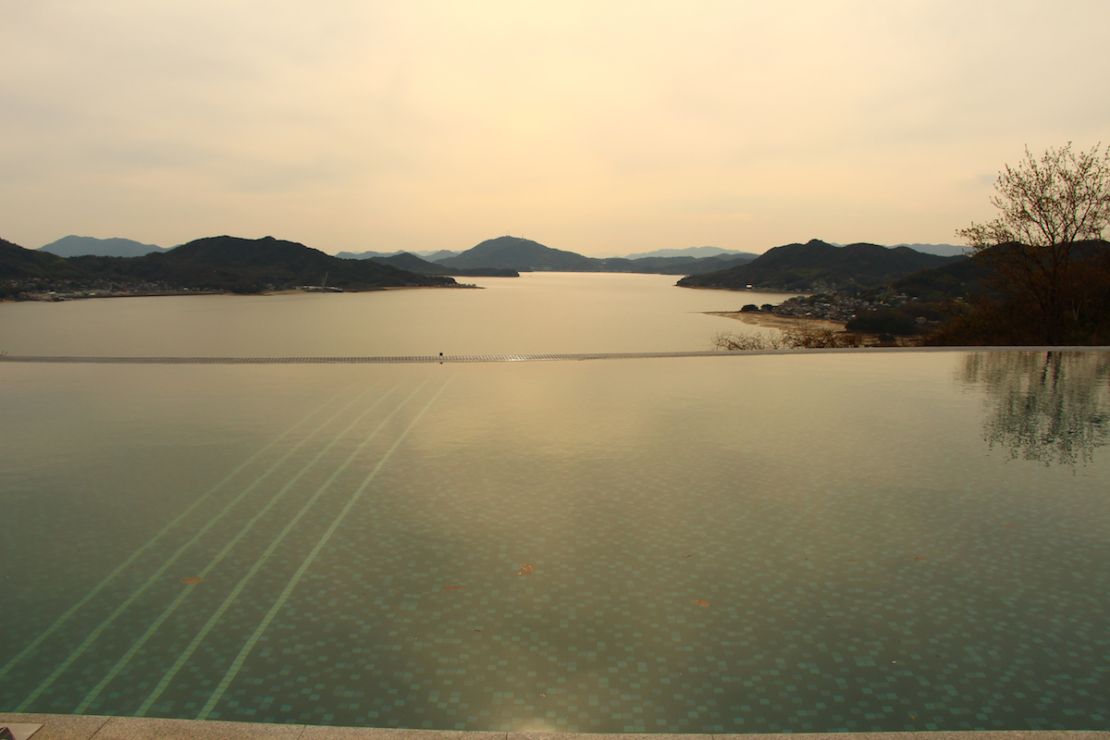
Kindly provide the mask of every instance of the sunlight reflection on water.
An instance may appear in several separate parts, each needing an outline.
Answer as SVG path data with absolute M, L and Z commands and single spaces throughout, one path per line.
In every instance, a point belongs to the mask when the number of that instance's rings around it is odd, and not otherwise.
M 17 433 L 0 451 L 0 509 L 11 526 L 0 544 L 5 588 L 24 608 L 2 610 L 0 707 L 69 713 L 86 701 L 89 713 L 192 717 L 210 703 L 213 718 L 378 726 L 516 730 L 723 732 L 968 729 L 1108 729 L 1100 689 L 1110 648 L 1110 526 L 1107 353 L 855 353 L 846 354 L 404 366 L 200 366 L 0 365 L 0 417 Z M 1045 455 L 1000 453 L 1030 442 Z

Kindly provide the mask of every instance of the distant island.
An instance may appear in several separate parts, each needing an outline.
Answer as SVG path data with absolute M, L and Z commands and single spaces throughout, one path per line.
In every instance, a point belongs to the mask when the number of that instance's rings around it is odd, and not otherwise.
M 697 258 L 712 257 L 717 257 L 728 255 L 744 256 L 753 259 L 759 255 L 711 246 L 699 246 L 697 247 L 675 248 L 667 248 L 623 255 L 623 258 L 631 260 L 658 257 L 693 257 Z
M 409 269 L 427 274 L 445 274 L 461 276 L 499 276 L 509 273 L 545 271 L 580 272 L 606 272 L 687 275 L 718 270 L 749 261 L 759 256 L 751 253 L 730 252 L 716 247 L 699 247 L 665 250 L 628 257 L 593 258 L 572 251 L 556 249 L 529 239 L 507 235 L 486 240 L 462 252 L 441 251 L 420 257 L 407 253 L 386 254 L 371 252 L 358 253 L 342 252 L 340 256 L 390 263 L 399 259 Z
M 343 260 L 296 242 L 266 237 L 259 239 L 218 236 L 198 239 L 164 252 L 156 252 L 134 257 L 79 256 L 66 258 L 0 240 L 0 298 L 49 300 L 126 295 L 157 295 L 206 292 L 259 293 L 304 288 L 360 291 L 404 287 L 459 287 L 450 276 L 421 274 L 372 261 Z
M 772 248 L 752 261 L 722 270 L 685 277 L 677 282 L 679 286 L 720 288 L 737 290 L 751 288 L 780 291 L 806 292 L 880 287 L 906 275 L 959 261 L 967 261 L 963 256 L 945 257 L 916 251 L 907 247 L 888 248 L 879 245 L 863 243 L 835 246 L 816 238 L 803 244 L 797 243 Z
M 402 252 L 395 255 L 372 257 L 371 261 L 424 275 L 442 275 L 476 277 L 519 277 L 519 272 L 515 269 L 503 267 L 452 267 L 439 262 L 430 261 L 407 252 Z
M 416 253 L 400 251 L 390 252 L 367 251 L 359 252 L 341 251 L 334 257 L 345 260 L 368 261 L 427 276 L 481 277 L 517 277 L 520 272 L 549 271 L 617 272 L 684 275 L 713 271 L 755 259 L 756 254 L 730 251 L 717 247 L 694 247 L 656 250 L 626 257 L 592 258 L 571 251 L 555 249 L 531 240 L 512 236 L 503 236 L 484 241 L 466 250 L 440 250 Z M 122 238 L 101 239 L 93 237 L 70 235 L 40 247 L 37 251 L 63 257 L 138 257 L 175 251 L 181 247 L 169 249 Z
M 39 251 L 45 252 L 62 257 L 89 256 L 116 257 L 135 257 L 168 251 L 166 248 L 151 244 L 146 244 L 126 238 L 109 238 L 105 239 L 85 236 L 70 235 L 39 247 Z
M 406 250 L 395 250 L 390 252 L 370 251 L 355 252 L 345 251 L 338 252 L 335 256 L 345 259 L 363 259 L 386 258 L 397 256 L 403 254 L 412 254 L 426 261 L 433 262 L 448 257 L 454 256 L 460 253 L 460 251 L 454 250 L 444 250 L 424 251 L 414 250 L 410 251 Z
M 365 252 L 332 256 L 299 243 L 270 237 L 251 239 L 229 236 L 206 237 L 169 249 L 121 238 L 101 239 L 71 235 L 33 251 L 0 241 L 0 297 L 55 300 L 70 297 L 210 292 L 254 293 L 294 289 L 367 290 L 395 287 L 454 286 L 456 276 L 516 277 L 522 272 L 545 271 L 642 273 L 685 276 L 679 286 L 807 292 L 875 287 L 913 272 L 965 258 L 933 256 L 904 247 L 893 248 L 862 244 L 835 246 L 819 240 L 773 248 L 762 255 L 732 252 L 714 246 L 668 249 L 626 257 L 596 258 L 508 235 L 486 240 L 464 251 L 442 250 L 425 254 Z

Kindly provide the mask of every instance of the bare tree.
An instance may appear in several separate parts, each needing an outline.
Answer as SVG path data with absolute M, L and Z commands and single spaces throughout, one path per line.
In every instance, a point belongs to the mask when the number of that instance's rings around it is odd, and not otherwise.
M 1058 149 L 1048 148 L 1038 159 L 1027 148 L 1023 160 L 1015 166 L 1006 165 L 997 178 L 991 202 L 1000 212 L 999 216 L 984 224 L 974 223 L 956 232 L 975 249 L 975 255 L 991 265 L 996 290 L 1033 303 L 1042 323 L 1043 340 L 1050 344 L 1059 343 L 1062 324 L 1068 310 L 1077 311 L 1068 288 L 1075 282 L 1073 246 L 1079 241 L 1099 239 L 1110 220 L 1110 149 L 1098 144 L 1089 151 L 1073 152 L 1071 142 Z
M 738 334 L 727 332 L 719 332 L 714 339 L 714 347 L 719 350 L 736 351 L 757 351 L 776 350 L 784 347 L 781 335 L 770 333 Z
M 990 447 L 1008 449 L 1011 457 L 1051 464 L 1084 465 L 1093 462 L 1095 450 L 1110 443 L 1110 360 L 1104 353 L 1064 353 L 1051 351 L 1043 353 L 1021 352 L 968 353 L 959 377 L 968 387 L 982 393 L 984 401 L 983 437 Z
M 835 331 L 829 329 L 804 326 L 796 326 L 785 329 L 780 333 L 735 334 L 726 332 L 718 333 L 714 339 L 714 349 L 733 351 L 764 351 L 786 349 L 817 348 L 843 348 L 864 346 L 861 337 L 855 334 Z

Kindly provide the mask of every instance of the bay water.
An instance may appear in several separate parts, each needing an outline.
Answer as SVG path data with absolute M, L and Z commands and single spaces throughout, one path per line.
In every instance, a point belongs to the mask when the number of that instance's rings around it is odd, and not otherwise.
M 46 303 L 0 303 L 0 351 L 24 355 L 365 355 L 699 351 L 712 349 L 716 333 L 763 331 L 734 320 L 704 314 L 708 311 L 735 311 L 745 304 L 780 303 L 787 295 L 677 288 L 674 276 L 595 273 L 538 273 L 524 273 L 518 278 L 472 278 L 477 289 L 409 289 L 355 293 L 297 293 L 247 296 L 229 295 L 112 298 Z

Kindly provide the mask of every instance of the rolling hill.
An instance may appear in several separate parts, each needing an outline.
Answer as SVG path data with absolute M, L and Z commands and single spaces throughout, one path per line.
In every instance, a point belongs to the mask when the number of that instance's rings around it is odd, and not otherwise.
M 508 235 L 484 241 L 456 256 L 438 260 L 438 264 L 451 268 L 505 268 L 520 271 L 596 271 L 595 261 L 580 254 L 551 248 L 531 240 Z
M 683 287 L 707 287 L 733 289 L 753 288 L 791 291 L 840 290 L 878 287 L 917 271 L 938 267 L 949 262 L 967 259 L 963 257 L 944 257 L 926 254 L 904 247 L 889 248 L 872 244 L 854 244 L 838 247 L 816 239 L 803 244 L 796 243 L 773 248 L 751 262 L 723 270 L 685 277 L 677 283 Z
M 494 268 L 509 269 L 521 272 L 540 271 L 640 273 L 686 275 L 716 270 L 750 260 L 754 256 L 743 253 L 720 253 L 705 257 L 683 256 L 662 256 L 635 258 L 592 258 L 570 251 L 554 249 L 534 241 L 510 236 L 504 236 L 485 241 L 454 257 L 438 260 L 439 264 L 454 270 L 463 269 Z M 472 272 L 452 272 L 449 274 L 480 274 Z
M 49 253 L 29 249 L 0 238 L 0 280 L 48 279 L 54 276 L 69 278 L 78 276 L 82 273 L 79 268 L 67 262 L 65 258 Z
M 226 235 L 195 240 L 166 252 L 130 258 L 86 256 L 63 258 L 4 242 L 0 251 L 0 278 L 11 292 L 18 289 L 51 290 L 103 289 L 107 286 L 120 293 L 139 285 L 165 290 L 205 290 L 243 292 L 259 292 L 322 285 L 348 290 L 366 290 L 393 287 L 448 286 L 457 284 L 451 277 L 423 275 L 370 261 L 342 260 L 299 243 L 272 238 L 248 239 Z
M 971 251 L 970 247 L 958 245 L 944 244 L 916 243 L 902 243 L 894 246 L 907 247 L 919 252 L 941 256 L 967 256 Z
M 370 260 L 365 261 L 343 260 L 299 243 L 267 237 L 250 239 L 228 236 L 219 236 L 199 239 L 177 247 L 162 255 L 150 255 L 141 259 L 160 266 L 165 279 L 183 280 L 193 285 L 223 289 L 256 291 L 305 285 L 320 285 L 326 280 L 328 286 L 350 290 L 360 290 L 388 287 L 446 285 L 455 283 L 450 277 L 422 275 Z
M 492 267 L 480 268 L 452 268 L 423 259 L 411 253 L 403 252 L 389 256 L 371 258 L 376 262 L 424 275 L 443 275 L 476 277 L 480 276 L 493 277 L 519 277 L 519 272 L 513 269 Z

